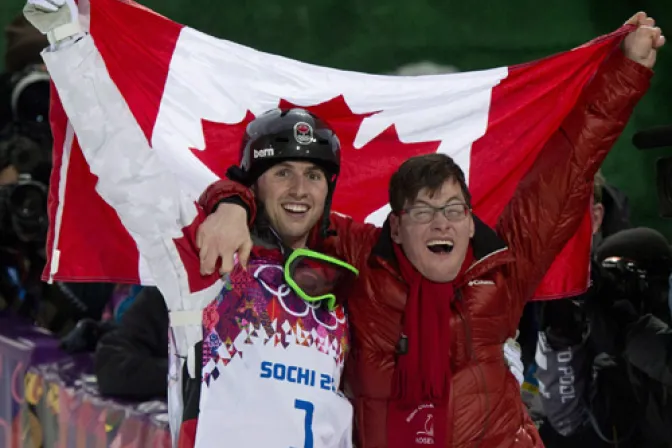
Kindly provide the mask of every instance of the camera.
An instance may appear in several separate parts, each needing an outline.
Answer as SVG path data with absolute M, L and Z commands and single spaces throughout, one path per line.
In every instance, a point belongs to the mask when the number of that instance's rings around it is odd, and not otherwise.
M 30 65 L 10 76 L 9 81 L 9 101 L 14 122 L 35 123 L 48 123 L 48 117 L 50 101 L 50 76 L 43 65 Z
M 48 126 L 45 129 L 35 123 L 11 123 L 0 135 L 0 171 L 11 166 L 20 174 L 28 174 L 33 178 L 47 184 L 51 166 L 51 147 L 52 141 Z
M 48 191 L 46 186 L 40 182 L 33 181 L 30 177 L 21 175 L 17 183 L 0 186 L 0 246 L 13 246 L 16 242 L 27 243 L 37 243 L 41 245 L 45 243 L 48 225 L 47 204 Z
M 11 74 L 8 80 L 5 101 L 9 103 L 11 110 L 11 120 L 0 132 L 0 171 L 7 174 L 0 186 L 0 247 L 14 247 L 28 243 L 44 244 L 48 226 L 47 204 L 48 184 L 51 168 L 51 150 L 53 142 L 48 119 L 50 100 L 50 77 L 43 65 L 30 65 L 19 71 Z
M 596 251 L 596 257 L 600 265 L 603 276 L 602 281 L 604 292 L 601 296 L 629 300 L 640 315 L 651 313 L 665 320 L 669 317 L 668 294 L 668 280 L 672 270 L 672 251 L 665 237 L 659 232 L 650 228 L 641 227 L 624 230 L 607 238 Z

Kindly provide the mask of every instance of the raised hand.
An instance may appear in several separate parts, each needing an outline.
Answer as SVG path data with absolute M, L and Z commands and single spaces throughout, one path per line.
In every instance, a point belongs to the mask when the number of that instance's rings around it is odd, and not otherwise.
M 655 64 L 658 50 L 664 45 L 666 40 L 660 28 L 655 26 L 655 20 L 647 15 L 645 12 L 638 12 L 625 23 L 637 26 L 637 29 L 632 32 L 624 39 L 623 46 L 623 53 L 630 59 L 648 68 L 653 68 Z

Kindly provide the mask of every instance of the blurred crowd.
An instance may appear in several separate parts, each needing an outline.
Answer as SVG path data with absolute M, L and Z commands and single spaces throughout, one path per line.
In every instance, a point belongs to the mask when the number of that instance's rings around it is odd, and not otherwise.
M 518 336 L 524 373 L 520 393 L 547 447 L 672 447 L 672 359 L 672 295 L 669 287 L 672 270 L 672 248 L 664 236 L 655 230 L 631 225 L 628 198 L 599 173 L 594 182 L 593 208 L 594 234 L 590 289 L 580 296 L 546 302 L 529 302 L 520 323 Z M 48 43 L 21 15 L 6 28 L 5 72 L 0 76 L 0 263 L 0 313 L 14 313 L 55 333 L 62 341 L 63 348 L 72 352 L 94 352 L 98 385 L 103 395 L 139 400 L 166 396 L 168 363 L 168 313 L 163 298 L 156 288 L 107 284 L 44 283 L 40 280 L 45 261 L 44 245 L 48 236 L 47 201 L 51 164 L 51 138 L 49 124 L 49 77 L 38 54 Z M 422 75 L 423 64 L 401 72 Z M 451 72 L 452 67 L 430 68 L 430 72 Z

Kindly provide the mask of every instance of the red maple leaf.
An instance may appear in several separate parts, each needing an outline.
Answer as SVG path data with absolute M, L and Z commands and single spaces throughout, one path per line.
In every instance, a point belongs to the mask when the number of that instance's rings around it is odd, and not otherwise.
M 387 188 L 390 177 L 400 164 L 412 156 L 436 152 L 440 142 L 436 141 L 413 143 L 405 143 L 400 141 L 396 128 L 393 124 L 358 150 L 354 148 L 354 142 L 363 120 L 379 112 L 375 111 L 357 114 L 350 109 L 343 96 L 339 95 L 325 102 L 311 106 L 298 106 L 284 100 L 280 100 L 278 107 L 282 108 L 301 107 L 311 112 L 327 123 L 335 132 L 341 144 L 341 171 L 333 204 L 333 209 L 351 216 L 357 220 L 364 220 L 369 214 L 388 203 Z M 218 123 L 202 119 L 205 146 L 203 150 L 191 148 L 192 153 L 218 176 L 223 177 L 230 166 L 239 164 L 240 146 L 247 124 L 256 117 L 249 111 L 240 123 Z
M 241 155 L 241 143 L 245 133 L 247 125 L 256 117 L 248 110 L 244 118 L 239 123 L 223 123 L 215 122 L 203 119 L 201 121 L 203 132 L 205 147 L 201 150 L 194 148 L 189 148 L 194 155 L 220 178 L 224 177 L 228 168 L 233 165 L 239 165 Z

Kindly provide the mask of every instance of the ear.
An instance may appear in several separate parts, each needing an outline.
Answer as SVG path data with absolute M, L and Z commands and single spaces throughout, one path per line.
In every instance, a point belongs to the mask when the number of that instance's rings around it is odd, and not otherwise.
M 593 205 L 592 210 L 592 226 L 593 234 L 600 230 L 603 221 L 605 210 L 603 204 L 599 203 Z
M 470 213 L 469 218 L 469 238 L 472 239 L 475 233 L 475 226 L 473 218 L 473 217 Z
M 393 213 L 390 213 L 389 218 L 390 227 L 391 231 L 391 237 L 393 241 L 398 244 L 401 244 L 400 227 L 401 224 L 400 221 L 401 218 L 397 215 Z

